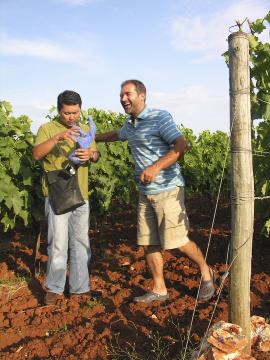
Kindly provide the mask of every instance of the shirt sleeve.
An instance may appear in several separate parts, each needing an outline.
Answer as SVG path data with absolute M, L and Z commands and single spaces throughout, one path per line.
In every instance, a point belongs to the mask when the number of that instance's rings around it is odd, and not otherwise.
M 179 130 L 174 120 L 171 115 L 167 112 L 164 112 L 160 120 L 159 125 L 159 132 L 162 139 L 169 144 L 172 144 L 176 139 L 177 138 L 183 136 L 182 132 Z
M 118 133 L 119 140 L 123 141 L 127 140 L 127 123 L 125 122 L 123 126 L 118 130 L 117 131 L 117 135 Z
M 45 126 L 41 126 L 38 130 L 35 140 L 34 146 L 36 146 L 44 142 L 50 138 L 49 134 L 47 132 L 44 127 Z

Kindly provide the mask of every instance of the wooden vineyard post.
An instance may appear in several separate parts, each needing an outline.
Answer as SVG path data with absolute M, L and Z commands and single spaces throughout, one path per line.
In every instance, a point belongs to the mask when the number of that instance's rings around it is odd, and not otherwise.
M 253 230 L 254 212 L 254 186 L 252 156 L 251 137 L 250 91 L 249 56 L 249 43 L 246 34 L 242 32 L 236 32 L 229 35 L 229 70 L 230 92 L 230 114 L 231 136 L 231 226 L 232 231 L 231 244 L 230 263 L 232 263 L 230 279 L 229 310 L 229 321 L 237 324 L 242 327 L 243 331 L 249 341 L 249 343 L 246 349 L 246 353 L 250 354 L 250 286 Z

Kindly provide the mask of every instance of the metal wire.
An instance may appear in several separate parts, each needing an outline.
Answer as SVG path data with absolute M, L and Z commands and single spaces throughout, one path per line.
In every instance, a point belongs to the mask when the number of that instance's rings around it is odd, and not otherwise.
M 214 213 L 209 236 L 207 248 L 205 258 L 206 262 L 207 258 L 211 241 L 213 229 L 215 221 L 219 199 L 220 198 L 221 188 L 223 181 L 225 171 L 226 163 L 229 151 L 230 145 L 230 135 L 228 138 L 227 148 L 225 154 L 224 162 L 223 165 L 221 178 L 220 180 L 218 192 L 215 206 Z M 186 354 L 188 346 L 190 339 L 191 330 L 193 325 L 195 314 L 198 303 L 198 299 L 202 282 L 202 276 L 201 276 L 198 289 L 194 307 L 190 324 L 188 331 L 188 334 L 185 348 L 184 353 L 184 360 L 186 355 Z M 236 118 L 236 112 L 234 108 L 234 115 L 232 121 L 230 132 L 232 132 L 233 125 Z M 212 318 L 214 314 L 214 310 L 212 316 Z M 235 103 L 236 105 L 236 100 Z
M 262 102 L 270 105 L 270 102 L 269 102 L 257 97 L 256 100 L 258 100 Z
M 250 87 L 246 88 L 235 90 L 231 90 L 230 88 L 229 92 L 230 96 L 235 95 L 239 95 L 246 94 L 250 95 Z
M 227 158 L 229 150 L 230 139 L 236 118 L 236 110 L 237 98 L 235 98 L 233 113 L 233 118 L 231 124 L 230 131 L 230 135 L 228 141 L 222 172 L 216 203 L 215 209 L 212 222 L 205 258 L 206 261 L 209 249 L 216 215 L 217 207 L 219 201 L 222 183 L 223 181 L 226 163 Z M 236 255 L 230 264 L 225 274 L 223 275 L 221 283 L 218 290 L 218 296 L 216 301 L 214 307 L 208 326 L 203 339 L 205 339 L 208 332 L 214 316 L 221 294 L 226 278 L 229 276 L 229 271 L 239 254 Z M 231 195 L 232 204 L 238 205 L 242 205 L 254 198 L 254 191 L 248 191 L 248 192 L 240 194 L 240 196 Z M 201 286 L 202 282 L 202 276 L 201 276 L 198 290 L 191 320 L 190 325 L 188 331 L 187 341 L 184 353 L 184 358 L 185 358 L 188 345 L 190 338 L 191 330 L 193 325 L 195 314 L 196 309 L 198 304 L 198 299 Z M 251 149 L 241 148 L 232 148 L 231 151 L 233 153 L 252 153 Z M 250 238 L 250 236 L 236 249 L 233 251 L 237 251 L 246 245 Z M 243 91 L 231 92 L 231 94 L 237 95 L 246 93 L 247 89 L 243 89 Z M 226 266 L 228 262 L 230 244 L 228 244 L 226 259 Z M 201 341 L 201 345 L 198 356 L 199 358 L 202 347 L 203 341 Z
M 238 97 L 236 97 L 233 106 L 233 118 L 231 122 L 230 130 L 230 134 L 225 155 L 221 178 L 218 191 L 214 213 L 205 257 L 205 260 L 207 260 L 208 253 L 211 241 L 212 234 L 216 216 L 217 208 L 220 196 L 224 175 L 227 158 L 229 150 L 230 139 L 236 118 L 236 106 Z M 247 202 L 251 200 L 257 200 L 270 199 L 270 196 L 262 197 L 254 197 L 254 191 L 248 191 L 237 196 L 231 195 L 232 204 L 237 205 L 243 205 Z M 239 254 L 237 254 L 231 262 L 225 274 L 223 275 L 221 283 L 218 290 L 218 296 L 216 301 L 214 307 L 208 326 L 203 339 L 205 339 L 208 332 L 214 316 L 221 294 L 226 278 L 228 277 L 230 273 L 229 271 Z M 185 358 L 188 346 L 190 339 L 191 330 L 193 325 L 195 314 L 198 303 L 198 299 L 201 286 L 202 282 L 202 276 L 201 276 L 197 294 L 189 328 L 188 333 L 187 340 L 184 352 L 184 358 Z M 237 148 L 233 147 L 231 150 L 232 153 L 251 153 L 257 156 L 265 156 L 262 154 L 270 154 L 267 152 L 261 152 L 261 154 L 253 153 L 251 149 L 241 148 Z M 230 96 L 237 95 L 250 94 L 250 87 L 238 90 L 230 90 Z M 238 251 L 247 244 L 252 234 L 236 249 L 233 251 Z M 230 242 L 228 245 L 226 259 L 226 265 L 227 265 L 229 256 Z M 199 358 L 202 347 L 203 341 L 201 341 L 201 346 L 197 358 Z M 245 19 L 241 25 L 248 19 Z M 266 102 L 260 99 L 258 100 Z

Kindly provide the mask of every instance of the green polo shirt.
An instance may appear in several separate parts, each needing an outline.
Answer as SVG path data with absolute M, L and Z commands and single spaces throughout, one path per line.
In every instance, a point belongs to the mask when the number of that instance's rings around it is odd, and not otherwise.
M 71 152 L 75 149 L 75 143 L 67 140 L 63 140 L 59 141 L 49 154 L 48 154 L 41 160 L 43 168 L 45 172 L 62 169 L 68 164 L 68 157 Z M 35 142 L 35 146 L 40 144 L 56 135 L 57 134 L 66 130 L 68 128 L 60 122 L 61 121 L 51 121 L 41 126 L 38 131 Z M 78 169 L 78 181 L 81 192 L 84 199 L 88 199 L 88 163 L 81 165 Z M 48 190 L 45 177 L 44 175 L 42 178 L 42 188 L 44 196 L 48 196 Z M 89 131 L 89 126 L 85 124 L 78 124 L 85 133 Z M 93 140 L 89 148 L 96 150 L 96 144 Z

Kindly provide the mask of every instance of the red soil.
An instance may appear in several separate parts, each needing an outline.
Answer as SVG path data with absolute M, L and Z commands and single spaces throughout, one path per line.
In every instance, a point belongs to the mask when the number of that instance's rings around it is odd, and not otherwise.
M 0 249 L 0 359 L 139 359 L 130 355 L 121 356 L 121 351 L 132 353 L 133 344 L 141 359 L 174 359 L 186 345 L 185 339 L 190 323 L 195 303 L 199 278 L 198 268 L 177 251 L 168 251 L 164 254 L 165 262 L 164 271 L 171 300 L 164 303 L 156 302 L 150 305 L 132 303 L 132 296 L 143 294 L 151 285 L 151 279 L 145 265 L 143 251 L 136 248 L 136 212 L 127 208 L 114 213 L 103 226 L 101 230 L 90 230 L 90 236 L 93 254 L 90 269 L 91 273 L 90 282 L 92 290 L 98 292 L 92 300 L 81 297 L 71 300 L 66 293 L 56 306 L 43 306 L 45 268 L 47 259 L 46 252 L 46 230 L 42 234 L 41 245 L 36 264 L 36 277 L 32 276 L 35 241 L 33 230 L 14 231 L 1 236 Z M 270 241 L 261 237 L 255 233 L 253 243 L 252 275 L 251 286 L 251 314 L 263 316 L 269 320 L 270 306 Z M 219 283 L 226 269 L 226 257 L 230 236 L 230 215 L 228 206 L 223 206 L 218 211 L 207 260 L 217 273 Z M 188 208 L 192 226 L 189 236 L 206 252 L 213 212 L 208 205 L 200 200 L 188 201 Z M 194 344 L 200 340 L 208 326 L 218 296 L 209 302 L 197 305 L 190 340 Z M 228 281 L 226 280 L 213 317 L 213 322 L 220 320 L 228 321 Z M 253 355 L 258 359 L 270 359 L 270 355 L 253 350 Z M 159 337 L 165 348 L 163 356 L 157 354 Z

